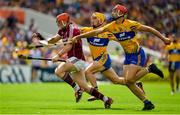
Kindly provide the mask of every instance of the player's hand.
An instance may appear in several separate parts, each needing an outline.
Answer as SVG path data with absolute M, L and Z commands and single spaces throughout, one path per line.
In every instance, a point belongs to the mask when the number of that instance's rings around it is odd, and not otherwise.
M 39 33 L 33 33 L 32 36 L 32 38 L 41 39 L 39 37 Z
M 47 45 L 48 44 L 47 41 L 46 42 L 40 33 L 33 33 L 32 35 L 32 39 L 33 43 L 38 44 L 42 44 Z
M 165 38 L 164 41 L 164 42 L 166 45 L 170 45 L 171 44 L 171 40 L 169 38 Z
M 77 38 L 75 37 L 72 38 L 71 37 L 69 41 L 73 43 L 77 43 Z
M 59 55 L 56 55 L 52 57 L 52 62 L 57 62 L 59 59 Z
M 45 40 L 39 40 L 39 43 L 44 45 L 48 45 L 48 42 Z

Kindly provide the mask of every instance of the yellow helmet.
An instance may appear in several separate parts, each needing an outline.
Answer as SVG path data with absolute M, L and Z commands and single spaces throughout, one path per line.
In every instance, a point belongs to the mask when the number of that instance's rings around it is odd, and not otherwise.
M 95 12 L 92 14 L 92 17 L 95 17 L 100 20 L 101 23 L 105 22 L 106 18 L 106 17 L 103 13 Z

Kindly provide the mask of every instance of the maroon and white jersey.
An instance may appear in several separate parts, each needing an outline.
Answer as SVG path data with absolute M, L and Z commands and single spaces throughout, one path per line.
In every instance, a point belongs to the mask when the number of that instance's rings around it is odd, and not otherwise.
M 77 26 L 77 25 L 71 23 L 66 29 L 67 30 L 59 30 L 58 33 L 61 37 L 62 36 L 64 41 L 68 41 L 68 39 L 80 34 L 80 31 L 78 27 Z M 82 48 L 82 42 L 80 39 L 78 42 L 74 44 L 72 49 L 68 52 L 68 58 L 73 57 L 75 57 L 79 59 L 85 60 L 85 59 Z

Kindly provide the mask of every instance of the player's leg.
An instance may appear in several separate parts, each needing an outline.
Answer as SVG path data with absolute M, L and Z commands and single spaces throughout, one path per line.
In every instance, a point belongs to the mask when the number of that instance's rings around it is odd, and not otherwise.
M 97 85 L 96 78 L 94 74 L 95 73 L 101 70 L 102 67 L 103 69 L 102 65 L 101 65 L 97 62 L 93 61 L 95 62 L 93 62 L 87 67 L 85 71 L 85 75 L 86 77 L 94 88 L 95 88 L 99 87 Z
M 81 90 L 80 92 L 81 89 L 78 84 L 77 85 L 71 77 L 70 78 L 69 72 L 71 71 L 75 71 L 76 69 L 72 63 L 71 62 L 67 62 L 65 63 L 63 62 L 59 64 L 59 65 L 55 70 L 55 74 L 62 79 L 74 89 L 75 93 L 76 95 L 77 93 L 76 100 L 79 100 L 81 98 L 82 94 Z
M 93 62 L 86 68 L 85 75 L 88 81 L 91 83 L 92 87 L 93 87 L 97 90 L 98 90 L 98 86 L 96 80 L 95 73 L 96 73 L 104 69 L 104 67 L 100 64 L 97 62 L 95 61 Z M 93 96 L 92 95 L 89 99 L 88 97 L 88 101 L 93 101 L 99 99 Z
M 169 77 L 171 89 L 171 95 L 173 95 L 175 91 L 174 86 L 175 88 L 174 83 L 175 81 L 174 80 L 175 66 L 175 62 L 169 62 L 169 69 L 168 67 L 169 71 Z
M 175 91 L 174 86 L 174 72 L 173 71 L 169 71 L 169 76 L 171 89 L 171 94 L 173 95 Z
M 179 88 L 180 76 L 180 69 L 176 71 L 176 92 L 179 92 Z
M 139 70 L 136 74 L 135 81 L 137 81 L 143 77 L 145 75 L 149 73 L 153 73 L 157 75 L 162 78 L 164 78 L 163 72 L 154 64 L 149 65 L 148 67 L 144 67 Z
M 163 72 L 154 64 L 150 64 L 149 66 L 145 67 L 147 62 L 147 57 L 143 49 L 143 48 L 140 47 L 140 49 L 138 55 L 138 56 L 133 57 L 138 59 L 135 60 L 138 60 L 138 66 L 139 64 L 142 68 L 137 70 L 139 71 L 136 73 L 136 78 L 135 76 L 134 80 L 137 81 L 143 77 L 145 75 L 149 73 L 153 73 L 157 75 L 162 78 L 164 78 Z
M 176 92 L 179 92 L 179 88 L 180 76 L 180 62 L 176 62 L 176 69 L 175 73 L 176 77 Z
M 93 87 L 89 87 L 85 79 L 85 76 L 84 71 L 81 70 L 81 71 L 73 73 L 73 77 L 75 81 L 79 84 L 80 87 L 84 89 L 84 91 L 85 91 L 91 95 L 97 98 L 98 98 L 104 102 L 105 109 L 106 107 L 107 109 L 110 108 L 110 107 L 113 102 L 114 101 L 110 98 L 104 95 L 94 88 Z
M 125 81 L 124 77 L 121 76 L 121 77 L 118 76 L 112 67 L 107 70 L 102 72 L 103 75 L 110 80 L 115 84 L 126 85 L 126 81 Z
M 123 67 L 123 71 L 124 69 L 123 74 L 124 74 L 127 86 L 133 93 L 135 95 L 144 103 L 144 107 L 143 110 L 149 110 L 154 109 L 154 105 L 150 102 L 152 101 L 149 101 L 143 92 L 135 83 L 136 81 L 132 78 L 134 78 L 137 72 L 140 68 L 140 67 L 136 65 L 131 64 L 129 65 L 124 65 Z

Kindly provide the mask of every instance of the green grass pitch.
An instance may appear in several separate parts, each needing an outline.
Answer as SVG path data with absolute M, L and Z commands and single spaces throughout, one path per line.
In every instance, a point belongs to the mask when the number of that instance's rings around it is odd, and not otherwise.
M 144 87 L 146 91 L 147 96 L 152 100 L 156 107 L 153 111 L 141 111 L 142 107 L 143 107 L 143 103 L 136 98 L 126 87 L 110 84 L 103 84 L 99 85 L 100 91 L 104 93 L 104 94 L 113 98 L 114 102 L 109 110 L 104 109 L 103 102 L 99 101 L 87 102 L 88 94 L 84 93 L 82 99 L 79 103 L 75 103 L 74 93 L 71 87 L 66 84 L 62 83 L 55 83 L 21 84 L 0 84 L 0 114 L 180 114 L 180 94 L 170 95 L 170 88 L 169 83 L 165 82 L 145 82 Z

